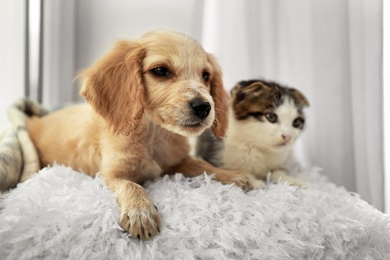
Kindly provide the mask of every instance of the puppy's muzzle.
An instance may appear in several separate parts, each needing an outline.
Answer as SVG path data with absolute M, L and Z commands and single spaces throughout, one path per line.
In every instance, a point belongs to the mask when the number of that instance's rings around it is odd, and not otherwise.
M 211 106 L 209 102 L 205 102 L 199 99 L 195 99 L 190 102 L 190 106 L 194 112 L 195 116 L 202 120 L 206 118 L 209 114 L 211 109 Z

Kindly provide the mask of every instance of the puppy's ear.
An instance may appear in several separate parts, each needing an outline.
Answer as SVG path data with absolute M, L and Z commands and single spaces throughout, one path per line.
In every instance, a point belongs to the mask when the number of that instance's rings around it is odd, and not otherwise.
M 222 74 L 221 70 L 214 57 L 209 54 L 208 56 L 208 60 L 212 67 L 213 67 L 213 71 L 210 83 L 211 85 L 210 93 L 213 98 L 214 102 L 215 110 L 215 120 L 211 128 L 214 135 L 219 139 L 223 138 L 226 134 L 228 125 L 228 95 L 224 88 L 222 78 Z
M 98 61 L 95 65 L 81 73 L 83 80 L 83 84 L 80 92 L 86 99 L 97 113 L 101 115 L 106 121 L 111 131 L 115 134 L 129 135 L 131 131 L 135 129 L 144 112 L 144 92 L 142 76 L 142 61 L 145 55 L 145 51 L 140 44 L 133 42 L 119 41 L 109 53 Z

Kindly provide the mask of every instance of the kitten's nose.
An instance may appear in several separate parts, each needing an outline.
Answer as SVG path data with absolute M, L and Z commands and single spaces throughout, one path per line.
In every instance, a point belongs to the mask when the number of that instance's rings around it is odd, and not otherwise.
M 291 135 L 286 134 L 282 134 L 282 138 L 284 142 L 288 142 L 291 138 Z
M 204 119 L 209 115 L 211 108 L 211 106 L 209 102 L 205 102 L 199 99 L 195 99 L 190 102 L 190 106 L 193 110 L 194 111 L 196 116 L 200 119 Z

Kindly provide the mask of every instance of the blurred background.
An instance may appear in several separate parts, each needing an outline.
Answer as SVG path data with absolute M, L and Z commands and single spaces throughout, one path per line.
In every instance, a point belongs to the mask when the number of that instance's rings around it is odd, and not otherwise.
M 184 32 L 196 38 L 208 52 L 215 54 L 223 70 L 225 87 L 228 91 L 237 81 L 255 78 L 273 80 L 301 90 L 309 99 L 311 106 L 307 111 L 307 127 L 298 145 L 299 158 L 305 166 L 318 165 L 333 183 L 344 186 L 347 190 L 360 193 L 361 197 L 380 210 L 390 212 L 389 178 L 385 178 L 386 149 L 388 120 L 384 116 L 388 106 L 384 100 L 390 96 L 383 83 L 383 32 L 383 12 L 390 16 L 388 9 L 380 0 L 188 0 L 142 0 L 0 0 L 0 129 L 7 127 L 6 108 L 19 97 L 28 96 L 43 103 L 47 107 L 53 109 L 70 103 L 82 101 L 78 94 L 78 85 L 75 78 L 80 70 L 91 65 L 119 39 L 131 39 L 151 30 L 165 28 Z

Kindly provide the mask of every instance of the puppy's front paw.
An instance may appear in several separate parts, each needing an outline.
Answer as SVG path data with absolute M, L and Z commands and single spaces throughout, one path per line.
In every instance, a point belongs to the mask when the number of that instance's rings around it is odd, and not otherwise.
M 144 240 L 148 240 L 155 236 L 156 234 L 160 232 L 160 219 L 159 214 L 157 208 L 149 199 L 145 198 L 137 198 L 137 200 L 134 199 L 122 206 L 121 213 L 120 226 L 124 229 L 133 237 Z

